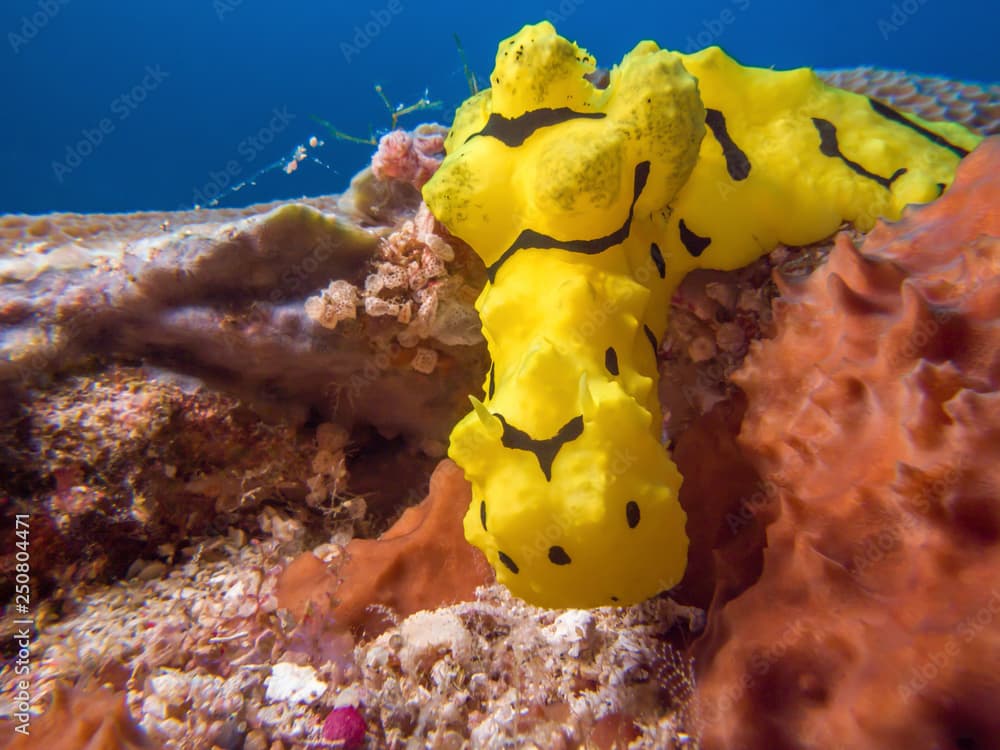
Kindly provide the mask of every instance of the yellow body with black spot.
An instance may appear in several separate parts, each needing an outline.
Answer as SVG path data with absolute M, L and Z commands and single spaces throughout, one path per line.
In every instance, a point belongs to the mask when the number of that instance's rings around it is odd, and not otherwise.
M 541 22 L 500 43 L 491 87 L 462 105 L 446 142 L 447 157 L 423 193 L 434 215 L 482 256 L 490 280 L 477 302 L 493 363 L 484 384 L 485 398 L 453 430 L 449 452 L 473 485 L 473 501 L 465 520 L 466 538 L 484 551 L 501 581 L 516 594 L 538 605 L 584 607 L 638 602 L 678 583 L 687 562 L 685 517 L 677 498 L 682 479 L 662 444 L 655 349 L 666 327 L 670 296 L 686 272 L 697 267 L 728 269 L 745 265 L 780 242 L 802 244 L 821 240 L 846 220 L 867 229 L 878 216 L 896 218 L 905 204 L 930 200 L 949 184 L 960 156 L 980 140 L 957 125 L 922 122 L 857 95 L 827 87 L 807 69 L 787 72 L 742 68 L 716 47 L 684 57 L 643 41 L 611 71 L 609 86 L 598 89 L 587 77 L 596 66 L 588 54 Z

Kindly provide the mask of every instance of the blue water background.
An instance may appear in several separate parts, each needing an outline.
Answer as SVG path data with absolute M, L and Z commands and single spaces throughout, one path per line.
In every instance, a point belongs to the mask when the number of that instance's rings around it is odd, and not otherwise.
M 772 0 L 647 1 L 599 3 L 594 0 L 506 1 L 502 3 L 418 3 L 413 0 L 346 2 L 238 0 L 6 0 L 0 12 L 0 82 L 6 95 L 0 127 L 0 212 L 111 211 L 188 208 L 221 193 L 220 205 L 229 206 L 341 191 L 369 158 L 372 147 L 335 141 L 309 117 L 320 116 L 344 131 L 362 136 L 387 130 L 391 118 L 373 88 L 377 82 L 394 103 L 410 103 L 427 94 L 444 102 L 442 109 L 404 117 L 404 126 L 433 119 L 448 124 L 454 109 L 469 93 L 453 34 L 460 35 L 470 65 L 482 83 L 488 79 L 498 41 L 527 23 L 550 17 L 561 33 L 595 53 L 600 64 L 611 66 L 640 39 L 652 38 L 665 47 L 687 51 L 718 43 L 744 64 L 782 68 L 871 65 L 984 81 L 1000 79 L 1000 4 L 994 1 L 858 0 L 789 3 Z M 225 189 L 280 161 L 314 134 L 326 142 L 293 175 L 274 168 L 235 194 Z

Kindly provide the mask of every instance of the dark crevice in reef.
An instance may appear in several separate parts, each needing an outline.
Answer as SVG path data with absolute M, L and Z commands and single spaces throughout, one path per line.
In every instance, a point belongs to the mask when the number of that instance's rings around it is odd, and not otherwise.
M 348 468 L 351 478 L 349 488 L 351 493 L 364 497 L 367 505 L 366 519 L 370 519 L 371 527 L 364 530 L 365 536 L 374 537 L 386 530 L 406 508 L 413 506 L 426 496 L 431 473 L 439 460 L 411 450 L 401 438 L 386 439 L 370 427 L 354 430 L 348 457 Z

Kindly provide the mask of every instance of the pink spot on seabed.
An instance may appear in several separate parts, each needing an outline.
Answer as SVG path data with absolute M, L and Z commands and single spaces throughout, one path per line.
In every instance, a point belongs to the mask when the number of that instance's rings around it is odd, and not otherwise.
M 366 730 L 366 723 L 359 710 L 352 706 L 348 706 L 334 709 L 325 720 L 322 733 L 325 740 L 344 750 L 356 750 L 364 745 Z

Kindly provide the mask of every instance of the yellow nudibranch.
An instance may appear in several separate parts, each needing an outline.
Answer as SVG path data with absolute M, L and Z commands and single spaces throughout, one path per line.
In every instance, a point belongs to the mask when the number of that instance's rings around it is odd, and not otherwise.
M 642 41 L 613 69 L 604 87 L 594 83 L 595 59 L 541 22 L 500 43 L 490 87 L 462 104 L 446 141 L 446 159 L 422 192 L 434 216 L 483 257 L 489 281 L 476 303 L 492 360 L 481 399 L 452 432 L 449 453 L 472 483 L 473 499 L 464 523 L 467 539 L 485 552 L 501 583 L 529 602 L 554 608 L 633 604 L 674 586 L 683 575 L 687 556 L 686 517 L 677 499 L 682 478 L 661 442 L 661 415 L 657 392 L 657 347 L 665 330 L 671 294 L 687 272 L 695 268 L 734 269 L 783 244 L 800 245 L 822 240 L 846 221 L 867 230 L 877 217 L 898 218 L 904 205 L 932 200 L 951 182 L 957 163 L 981 139 L 956 124 L 928 122 L 866 97 L 826 86 L 808 68 L 784 72 L 742 67 L 716 47 L 683 56 Z

